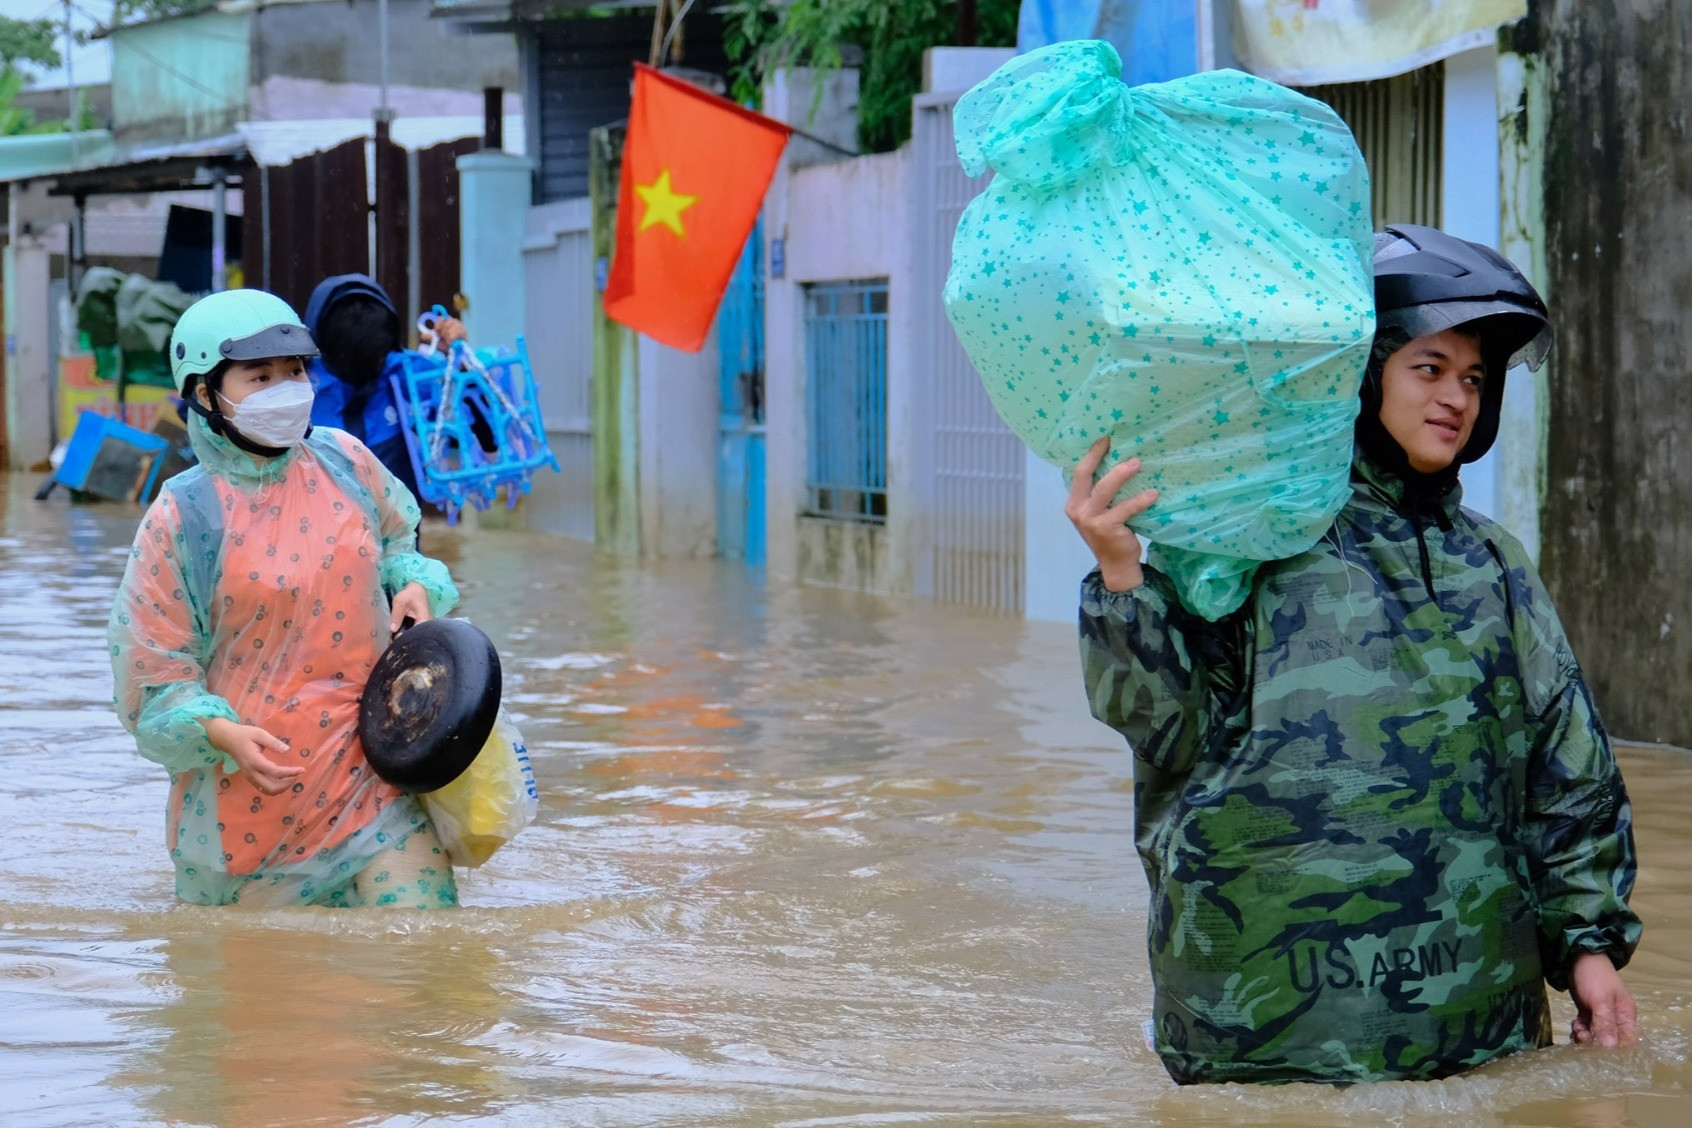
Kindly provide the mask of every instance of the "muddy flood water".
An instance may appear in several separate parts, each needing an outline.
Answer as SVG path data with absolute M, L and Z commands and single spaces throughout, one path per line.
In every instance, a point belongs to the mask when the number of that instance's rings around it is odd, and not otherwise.
M 163 836 L 166 774 L 139 758 L 112 713 L 103 627 L 138 515 L 130 509 L 33 502 L 34 481 L 0 479 L 0 1003 L 0 1125 L 783 1125 L 1520 1125 L 1676 1128 L 1692 1123 L 1692 756 L 1660 748 L 1620 750 L 1637 809 L 1644 946 L 1625 976 L 1639 999 L 1645 1043 L 1631 1052 L 1559 1046 L 1443 1082 L 1336 1088 L 1173 1087 L 1139 1033 L 1152 998 L 1144 956 L 1145 885 L 1131 847 L 1131 765 L 1120 741 L 1086 714 L 1072 628 L 770 582 L 712 561 L 640 567 L 597 557 L 589 545 L 522 534 L 425 528 L 424 549 L 450 562 L 465 594 L 462 610 L 495 639 L 505 660 L 507 700 L 527 738 L 542 792 L 538 822 L 483 869 L 461 876 L 461 912 L 207 909 L 176 904 Z M 1573 1009 L 1558 996 L 1560 1043 Z

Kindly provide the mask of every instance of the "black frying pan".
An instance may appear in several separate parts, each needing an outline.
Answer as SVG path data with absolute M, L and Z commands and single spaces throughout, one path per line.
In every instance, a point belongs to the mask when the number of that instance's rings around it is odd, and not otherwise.
M 463 619 L 436 619 L 404 628 L 376 664 L 362 696 L 358 728 L 368 762 L 381 778 L 410 795 L 445 787 L 466 770 L 487 741 L 495 725 L 502 692 L 501 666 L 494 645 L 484 633 Z

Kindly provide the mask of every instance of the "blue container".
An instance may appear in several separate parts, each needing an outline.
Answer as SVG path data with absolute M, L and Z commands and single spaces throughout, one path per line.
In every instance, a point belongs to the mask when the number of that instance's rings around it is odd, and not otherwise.
M 53 475 L 54 481 L 105 500 L 123 502 L 151 496 L 169 442 L 164 439 L 85 409 L 80 415 L 62 462 Z
M 471 350 L 463 341 L 454 344 L 447 355 L 426 355 L 412 350 L 402 354 L 405 364 L 389 378 L 403 413 L 402 428 L 415 471 L 420 499 L 443 508 L 451 525 L 467 503 L 485 511 L 504 488 L 508 507 L 514 508 L 520 496 L 530 491 L 532 474 L 545 467 L 560 470 L 549 446 L 523 337 L 518 336 L 516 350 Z M 493 449 L 484 448 L 479 429 L 494 442 Z

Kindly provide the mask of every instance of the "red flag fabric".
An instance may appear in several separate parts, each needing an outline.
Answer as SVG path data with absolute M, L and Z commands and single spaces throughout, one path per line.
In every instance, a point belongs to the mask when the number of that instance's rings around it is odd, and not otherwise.
M 728 281 L 755 222 L 791 128 L 647 66 L 636 63 L 635 84 L 621 170 L 615 247 L 603 300 L 607 316 L 673 347 L 696 352 L 702 347 Z

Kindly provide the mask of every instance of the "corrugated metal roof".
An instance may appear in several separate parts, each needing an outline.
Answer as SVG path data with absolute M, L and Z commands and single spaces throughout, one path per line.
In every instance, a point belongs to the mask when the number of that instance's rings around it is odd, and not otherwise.
M 272 167 L 284 165 L 310 154 L 329 150 L 349 140 L 374 137 L 374 123 L 368 118 L 302 121 L 243 122 L 237 128 L 247 150 L 257 164 Z M 484 122 L 481 116 L 456 115 L 432 117 L 398 117 L 391 125 L 391 136 L 395 143 L 408 150 L 423 150 L 445 142 L 483 134 Z M 506 151 L 522 155 L 525 132 L 522 114 L 506 114 L 503 125 Z
M 145 18 L 132 20 L 112 26 L 98 26 L 87 35 L 90 40 L 104 39 L 130 28 L 189 19 L 213 10 L 229 13 L 261 10 L 267 7 L 296 4 L 327 3 L 333 0 L 218 0 L 218 2 L 209 2 L 202 6 Z
M 0 183 L 171 162 L 214 160 L 223 165 L 248 153 L 258 165 L 281 166 L 307 155 L 331 149 L 351 139 L 374 137 L 374 122 L 368 118 L 318 120 L 240 123 L 233 134 L 195 141 L 117 146 L 105 130 L 0 138 Z M 394 142 L 406 150 L 424 150 L 449 141 L 482 135 L 485 120 L 480 116 L 397 117 L 390 130 Z M 506 114 L 502 122 L 506 151 L 523 156 L 526 133 L 522 114 Z
M 55 195 L 133 194 L 207 187 L 211 182 L 207 176 L 208 169 L 220 168 L 227 177 L 246 151 L 241 136 L 233 133 L 213 138 L 163 144 L 154 142 L 112 147 L 103 160 L 53 174 L 55 184 L 49 191 Z
M 433 0 L 429 15 L 435 18 L 501 23 L 515 21 L 544 19 L 552 15 L 589 9 L 612 10 L 626 9 L 631 10 L 656 8 L 656 0 Z
M 229 133 L 217 137 L 166 143 L 145 141 L 119 147 L 104 165 L 120 165 L 189 158 L 226 158 L 240 156 L 245 144 L 239 133 Z
M 115 151 L 111 134 L 104 130 L 73 133 L 40 134 L 0 138 L 0 183 L 53 175 L 106 164 Z

